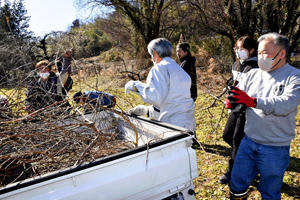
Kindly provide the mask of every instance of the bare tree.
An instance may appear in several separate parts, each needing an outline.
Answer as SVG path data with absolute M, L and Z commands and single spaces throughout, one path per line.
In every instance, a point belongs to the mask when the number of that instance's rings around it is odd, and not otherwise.
M 225 1 L 221 0 L 214 0 L 210 1 L 200 0 L 187 0 L 187 2 L 195 8 L 199 14 L 199 18 L 204 27 L 209 31 L 215 33 L 228 37 L 231 41 L 233 46 L 236 39 L 244 35 L 257 36 L 267 32 L 277 32 L 285 35 L 289 37 L 291 44 L 291 52 L 299 45 L 300 39 L 300 11 L 299 13 L 300 5 L 300 1 L 296 0 L 229 0 Z
M 153 39 L 158 37 L 160 35 L 161 21 L 162 16 L 167 12 L 167 8 L 176 0 L 154 0 L 150 1 L 144 0 L 136 0 L 132 1 L 120 0 L 84 0 L 77 3 L 83 6 L 93 5 L 94 7 L 101 6 L 106 6 L 114 9 L 122 14 L 128 18 L 133 26 L 135 31 L 140 35 L 145 46 Z

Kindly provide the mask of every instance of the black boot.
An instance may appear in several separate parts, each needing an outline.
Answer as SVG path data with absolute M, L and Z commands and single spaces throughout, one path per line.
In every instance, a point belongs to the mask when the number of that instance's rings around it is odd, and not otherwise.
M 243 192 L 241 193 L 237 193 L 230 190 L 230 200 L 247 200 L 248 195 L 248 191 Z
M 230 180 L 230 173 L 228 170 L 225 174 L 220 177 L 218 182 L 222 184 L 229 184 Z
M 231 158 L 228 162 L 228 169 L 226 173 L 220 177 L 218 182 L 222 184 L 228 184 L 230 183 L 231 173 L 233 166 L 234 160 L 232 159 Z

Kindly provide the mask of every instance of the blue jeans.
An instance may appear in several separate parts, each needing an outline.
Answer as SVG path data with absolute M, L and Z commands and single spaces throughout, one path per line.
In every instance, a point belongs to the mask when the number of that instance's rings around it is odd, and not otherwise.
M 246 191 L 250 185 L 252 181 L 257 175 L 259 172 L 260 176 L 260 180 L 258 188 L 261 194 L 263 200 L 281 200 L 281 192 L 280 192 L 283 180 L 284 173 L 288 166 L 290 157 L 289 152 L 290 146 L 271 146 L 267 145 L 259 144 L 253 141 L 245 135 L 239 147 L 236 157 L 231 175 L 230 188 L 232 192 L 241 193 Z

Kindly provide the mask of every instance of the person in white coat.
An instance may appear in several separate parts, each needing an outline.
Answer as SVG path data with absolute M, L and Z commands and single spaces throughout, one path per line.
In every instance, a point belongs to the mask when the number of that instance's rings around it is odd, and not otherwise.
M 167 39 L 163 38 L 153 39 L 148 45 L 147 48 L 154 64 L 149 73 L 145 84 L 139 81 L 129 81 L 125 86 L 125 93 L 131 91 L 139 94 L 144 102 L 153 105 L 154 109 L 159 111 L 159 115 L 157 120 L 165 122 L 185 128 L 191 131 L 195 131 L 196 124 L 194 115 L 195 105 L 190 93 L 191 79 L 189 75 L 170 57 L 172 54 L 172 45 Z

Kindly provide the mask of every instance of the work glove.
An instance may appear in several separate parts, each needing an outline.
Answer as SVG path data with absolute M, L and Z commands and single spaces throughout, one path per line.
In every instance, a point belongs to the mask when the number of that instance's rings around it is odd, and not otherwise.
M 225 106 L 225 108 L 230 109 L 231 109 L 231 112 L 236 113 L 244 113 L 246 110 L 247 106 L 243 104 L 239 103 L 239 104 L 234 102 L 234 101 L 229 102 L 231 101 L 226 97 L 224 102 Z M 230 97 L 228 98 L 232 98 L 234 97 Z
M 235 104 L 239 104 L 241 103 L 247 106 L 248 107 L 255 107 L 256 105 L 256 98 L 248 96 L 247 93 L 246 93 L 238 88 L 233 86 L 229 86 L 229 92 L 228 90 L 229 96 L 228 94 L 227 98 L 232 106 L 235 102 Z
M 226 95 L 224 103 L 225 104 L 225 108 L 230 109 L 232 108 L 232 106 L 229 99 L 228 98 L 229 95 Z
M 139 105 L 129 110 L 128 113 L 132 115 L 132 114 L 140 116 L 144 116 L 144 115 L 148 114 L 149 110 L 148 106 L 143 105 Z
M 131 80 L 125 84 L 125 94 L 129 93 L 129 91 L 131 91 L 137 93 L 138 93 L 138 91 L 136 87 L 135 86 L 135 81 Z

